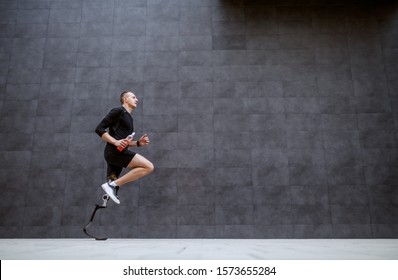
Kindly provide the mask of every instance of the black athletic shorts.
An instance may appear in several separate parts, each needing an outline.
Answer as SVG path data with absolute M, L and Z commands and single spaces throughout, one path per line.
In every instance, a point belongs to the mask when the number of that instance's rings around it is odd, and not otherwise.
M 131 151 L 128 149 L 124 149 L 122 152 L 118 151 L 116 146 L 109 144 L 107 144 L 104 151 L 104 157 L 108 164 L 107 176 L 114 174 L 118 177 L 120 174 L 123 168 L 127 167 L 136 154 L 135 152 Z

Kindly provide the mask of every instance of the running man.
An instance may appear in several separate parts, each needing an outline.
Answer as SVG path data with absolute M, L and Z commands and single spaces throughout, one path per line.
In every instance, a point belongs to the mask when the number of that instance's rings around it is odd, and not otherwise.
M 146 133 L 136 141 L 131 139 L 126 138 L 134 132 L 133 118 L 130 113 L 138 106 L 138 100 L 135 94 L 130 91 L 123 91 L 120 96 L 121 106 L 112 109 L 98 125 L 95 131 L 106 144 L 104 152 L 104 156 L 107 163 L 107 177 L 108 181 L 101 185 L 102 189 L 106 192 L 115 203 L 120 204 L 118 193 L 119 188 L 127 183 L 135 181 L 140 178 L 149 174 L 154 170 L 153 164 L 144 157 L 128 149 L 128 147 L 139 147 L 149 145 L 149 139 Z M 119 178 L 123 168 L 128 168 L 132 169 L 127 173 Z

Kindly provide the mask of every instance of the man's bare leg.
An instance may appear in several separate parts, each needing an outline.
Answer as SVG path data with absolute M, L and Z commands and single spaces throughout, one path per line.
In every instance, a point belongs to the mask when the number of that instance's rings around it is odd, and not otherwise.
M 132 182 L 149 174 L 154 170 L 154 167 L 152 163 L 144 157 L 138 154 L 136 154 L 131 161 L 128 166 L 128 167 L 132 169 L 127 173 L 121 177 L 114 181 L 114 182 L 117 186 L 121 186 L 127 183 Z

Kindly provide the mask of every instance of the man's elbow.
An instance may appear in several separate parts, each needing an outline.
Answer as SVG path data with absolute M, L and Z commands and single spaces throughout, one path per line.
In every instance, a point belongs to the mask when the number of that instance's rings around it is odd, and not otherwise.
M 107 131 L 104 131 L 104 130 L 97 127 L 95 130 L 95 132 L 99 137 L 103 137 L 101 136 Z

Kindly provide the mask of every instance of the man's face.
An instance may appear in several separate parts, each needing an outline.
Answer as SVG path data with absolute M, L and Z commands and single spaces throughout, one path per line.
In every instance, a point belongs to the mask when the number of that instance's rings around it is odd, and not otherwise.
M 124 99 L 124 103 L 132 107 L 132 108 L 136 108 L 138 103 L 138 100 L 134 93 L 130 92 L 129 92 L 125 94 Z

